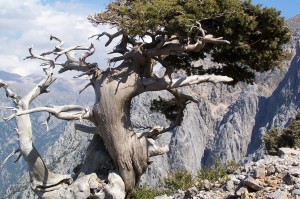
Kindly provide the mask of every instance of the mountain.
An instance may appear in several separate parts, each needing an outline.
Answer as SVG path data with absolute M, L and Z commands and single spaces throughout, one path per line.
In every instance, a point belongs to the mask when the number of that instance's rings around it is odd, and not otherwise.
M 203 84 L 186 88 L 182 88 L 182 92 L 195 96 L 199 103 L 189 103 L 184 113 L 184 118 L 181 126 L 163 135 L 159 139 L 160 144 L 166 144 L 170 146 L 170 151 L 166 154 L 155 157 L 146 174 L 142 176 L 141 183 L 153 186 L 159 186 L 162 180 L 170 170 L 179 168 L 194 171 L 210 164 L 216 159 L 226 162 L 230 160 L 239 161 L 246 161 L 262 157 L 264 153 L 264 146 L 261 138 L 270 128 L 286 126 L 295 116 L 299 112 L 300 82 L 300 70 L 299 66 L 300 50 L 299 44 L 300 34 L 299 30 L 300 14 L 285 23 L 292 31 L 292 38 L 290 43 L 284 47 L 293 54 L 293 58 L 284 62 L 281 68 L 274 68 L 273 70 L 256 75 L 256 81 L 251 85 L 240 83 L 234 86 L 222 85 Z M 44 156 L 48 165 L 53 169 L 62 173 L 72 173 L 74 168 L 82 162 L 91 137 L 80 132 L 75 131 L 72 127 L 73 123 L 62 122 L 54 119 L 50 125 L 50 131 L 46 132 L 39 122 L 43 122 L 47 115 L 43 114 L 35 114 L 32 118 L 34 125 L 35 143 Z M 91 105 L 94 99 L 93 94 L 90 90 L 84 91 L 82 96 L 78 96 L 79 85 L 84 83 L 83 80 L 67 80 L 60 77 L 51 88 L 51 92 L 43 96 L 36 101 L 34 106 L 46 105 L 50 103 L 59 105 L 75 103 L 85 105 Z M 157 125 L 166 126 L 170 123 L 164 115 L 150 110 L 151 101 L 160 97 L 171 98 L 167 92 L 149 92 L 136 97 L 132 102 L 131 118 L 134 129 L 141 132 L 146 129 Z M 30 198 L 34 197 L 28 185 L 29 179 L 26 173 L 24 163 L 13 164 L 11 159 L 0 173 L 1 177 L 0 190 L 3 198 Z M 0 130 L 3 138 L 0 142 L 0 162 L 14 149 L 17 138 L 12 130 L 14 125 L 1 123 Z M 31 87 L 41 76 L 32 76 L 24 77 L 7 73 L 3 75 L 19 92 L 18 85 L 22 84 L 22 89 Z M 3 92 L 0 95 L 1 106 L 10 106 Z
M 50 93 L 42 95 L 35 100 L 32 105 L 34 107 L 45 106 L 51 104 L 59 105 L 70 104 L 93 105 L 94 94 L 89 90 L 84 91 L 81 96 L 78 94 L 80 89 L 84 87 L 85 80 L 74 81 L 59 78 L 51 86 Z M 34 144 L 42 154 L 48 150 L 57 141 L 60 136 L 70 124 L 68 122 L 62 121 L 52 118 L 49 122 L 49 132 L 42 124 L 48 116 L 46 113 L 36 113 L 31 116 L 33 127 Z M 16 134 L 13 129 L 14 129 L 16 125 L 13 121 L 3 122 L 2 117 L 10 115 L 12 113 L 7 110 L 1 110 L 0 115 L 1 116 L 0 123 L 0 131 L 2 139 L 0 139 L 0 162 L 2 163 L 5 158 L 14 150 L 18 148 L 18 139 Z M 0 196 L 3 195 L 10 185 L 15 184 L 22 174 L 26 173 L 27 167 L 26 163 L 21 158 L 18 163 L 14 164 L 12 159 L 0 169 Z M 39 82 L 44 77 L 41 75 L 22 76 L 2 71 L 0 71 L 0 78 L 9 83 L 10 87 L 14 90 L 16 94 L 21 96 L 25 94 Z M 11 107 L 12 103 L 10 99 L 7 98 L 3 89 L 0 89 L 0 107 Z M 26 182 L 25 183 L 29 182 L 27 177 Z

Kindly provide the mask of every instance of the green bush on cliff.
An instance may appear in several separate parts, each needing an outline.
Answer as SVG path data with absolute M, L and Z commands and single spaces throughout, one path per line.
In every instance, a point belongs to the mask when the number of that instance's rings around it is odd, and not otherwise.
M 263 141 L 264 139 L 267 154 L 274 155 L 276 155 L 279 148 L 282 147 L 289 147 L 291 148 L 296 147 L 300 148 L 300 114 L 298 114 L 295 119 L 296 120 L 292 121 L 288 127 L 284 129 L 272 128 L 268 133 L 263 136 Z

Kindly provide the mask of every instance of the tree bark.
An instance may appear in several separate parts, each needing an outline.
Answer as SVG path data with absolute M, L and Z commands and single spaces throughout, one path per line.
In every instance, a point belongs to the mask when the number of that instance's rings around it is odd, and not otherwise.
M 162 57 L 172 54 L 180 54 L 200 51 L 205 43 L 229 43 L 225 40 L 209 36 L 198 39 L 196 44 L 184 45 L 170 39 L 166 42 L 162 40 L 152 49 L 143 49 L 144 44 L 131 41 L 124 29 L 113 35 L 107 33 L 99 34 L 98 37 L 105 35 L 109 37 L 107 45 L 117 36 L 123 34 L 123 39 L 119 46 L 124 54 L 109 61 L 113 62 L 123 61 L 121 65 L 111 70 L 102 71 L 96 64 L 88 64 L 85 60 L 95 52 L 94 45 L 86 46 L 76 46 L 69 48 L 62 48 L 63 41 L 53 36 L 50 37 L 60 42 L 54 50 L 40 55 L 33 54 L 31 47 L 29 51 L 31 56 L 27 57 L 38 59 L 49 62 L 45 65 L 50 65 L 49 70 L 46 74 L 46 78 L 27 95 L 20 100 L 4 83 L 0 82 L 0 87 L 4 87 L 8 96 L 12 98 L 16 105 L 16 113 L 6 119 L 16 118 L 20 143 L 20 150 L 29 167 L 29 172 L 34 190 L 41 198 L 86 198 L 90 197 L 101 198 L 124 198 L 125 194 L 129 198 L 140 177 L 146 170 L 150 157 L 163 154 L 168 151 L 168 146 L 156 146 L 155 141 L 159 135 L 177 126 L 182 116 L 185 105 L 182 98 L 191 99 L 177 92 L 176 88 L 204 82 L 216 83 L 233 81 L 230 77 L 213 75 L 197 75 L 175 79 L 169 73 L 160 78 L 153 75 L 152 62 L 163 61 Z M 32 144 L 32 131 L 29 113 L 37 112 L 46 111 L 58 118 L 66 120 L 76 120 L 87 119 L 93 123 L 96 128 L 88 128 L 79 125 L 76 127 L 88 133 L 97 134 L 101 137 L 116 170 L 109 173 L 108 178 L 108 184 L 99 181 L 92 166 L 83 167 L 77 179 L 71 184 L 68 176 L 51 173 L 47 168 L 39 154 Z M 55 80 L 52 76 L 52 70 L 57 65 L 61 65 L 60 73 L 70 70 L 75 70 L 84 72 L 77 77 L 85 75 L 90 76 L 90 82 L 84 89 L 90 85 L 94 88 L 96 99 L 92 110 L 75 105 L 44 107 L 28 109 L 29 104 L 39 95 L 46 92 L 49 85 Z M 175 96 L 177 103 L 181 108 L 176 122 L 169 127 L 155 127 L 148 132 L 138 134 L 133 131 L 130 119 L 130 108 L 132 98 L 139 94 L 149 91 L 159 91 L 168 90 Z M 52 59 L 44 56 L 49 54 L 60 55 L 65 54 L 68 60 L 63 64 L 58 64 Z M 75 50 L 86 50 L 78 60 L 75 56 Z M 134 47 L 128 52 L 126 47 L 128 42 Z M 89 158 L 96 164 L 100 164 L 98 159 Z M 95 141 L 94 143 L 103 144 Z
M 120 68 L 119 70 L 113 71 L 118 74 L 112 74 L 109 72 L 104 73 L 102 76 L 97 78 L 92 81 L 96 96 L 96 101 L 93 110 L 93 115 L 96 127 L 97 127 L 105 145 L 111 157 L 125 184 L 127 194 L 129 194 L 136 184 L 139 178 L 146 170 L 148 163 L 148 153 L 145 139 L 139 139 L 136 133 L 133 132 L 131 128 L 130 115 L 130 109 L 131 99 L 138 94 L 138 90 L 141 83 L 140 79 L 130 66 L 129 68 Z

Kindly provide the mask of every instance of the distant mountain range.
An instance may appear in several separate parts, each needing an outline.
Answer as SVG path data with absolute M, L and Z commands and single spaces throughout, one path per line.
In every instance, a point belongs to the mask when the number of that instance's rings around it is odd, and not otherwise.
M 63 78 L 58 78 L 50 88 L 50 93 L 44 94 L 35 100 L 32 105 L 33 107 L 44 106 L 51 104 L 57 105 L 72 104 L 79 104 L 88 106 L 93 104 L 94 95 L 89 89 L 85 91 L 80 95 L 78 94 L 80 89 L 83 88 L 86 81 L 82 80 L 71 80 Z M 52 118 L 49 123 L 50 130 L 47 133 L 45 126 L 41 124 L 43 123 L 49 115 L 45 113 L 36 113 L 31 116 L 33 126 L 34 144 L 43 154 L 58 138 L 68 124 L 68 122 L 62 121 Z M 0 162 L 2 162 L 13 150 L 18 148 L 17 134 L 14 131 L 15 125 L 14 121 L 3 122 L 2 117 L 11 114 L 11 112 L 6 110 L 5 111 L 1 110 L 0 115 L 1 116 L 0 123 L 0 134 L 2 139 L 0 139 Z M 21 96 L 25 94 L 44 78 L 42 75 L 36 75 L 22 76 L 2 71 L 0 71 L 0 79 L 9 83 L 10 87 L 14 90 L 16 94 Z M 4 167 L 0 169 L 0 196 L 4 194 L 6 190 L 10 185 L 15 184 L 18 179 L 26 170 L 27 165 L 25 163 L 22 159 L 17 164 L 13 164 L 13 159 L 8 162 Z M 0 89 L 0 107 L 7 107 L 12 106 L 11 99 L 7 98 L 3 89 Z

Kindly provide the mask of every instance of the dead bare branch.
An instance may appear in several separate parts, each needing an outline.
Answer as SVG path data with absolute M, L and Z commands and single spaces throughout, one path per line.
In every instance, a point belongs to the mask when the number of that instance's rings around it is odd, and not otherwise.
M 5 158 L 0 166 L 0 168 L 2 168 L 10 158 L 14 156 L 15 154 L 20 152 L 20 149 L 17 149 L 13 151 Z
M 18 111 L 14 114 L 8 117 L 10 119 L 14 118 L 14 117 L 32 113 L 37 112 L 47 112 L 56 117 L 60 119 L 67 120 L 73 120 L 90 119 L 92 115 L 92 111 L 88 108 L 85 108 L 81 106 L 75 105 L 67 105 L 63 106 L 58 106 L 44 107 L 40 107 L 26 110 L 20 111 Z
M 92 127 L 80 124 L 75 124 L 75 129 L 80 131 L 83 132 L 96 135 L 100 133 L 99 132 L 97 128 L 96 127 Z
M 103 33 L 93 35 L 89 37 L 89 39 L 94 37 L 98 37 L 95 39 L 100 40 L 101 37 L 105 35 L 106 36 L 110 39 L 106 42 L 105 46 L 108 46 L 113 40 L 115 38 L 122 35 L 125 36 L 123 35 L 128 33 L 127 32 L 125 29 L 122 29 L 117 32 L 113 34 L 110 34 L 106 32 L 101 32 Z
M 30 91 L 22 100 L 28 104 L 28 105 L 36 98 L 40 95 L 44 93 L 48 93 L 49 92 L 47 89 L 56 79 L 53 75 L 53 70 L 54 66 L 44 69 L 45 74 L 45 78 Z
M 80 94 L 87 88 L 93 84 L 90 82 L 88 84 L 84 86 L 84 88 L 79 91 L 79 95 Z
M 62 46 L 63 46 L 64 43 L 63 40 L 62 40 L 57 37 L 53 35 L 50 35 L 50 41 L 54 39 L 55 40 L 59 42 L 59 44 L 55 46 L 55 49 L 51 51 L 42 53 L 41 56 L 43 56 L 53 54 L 56 52 L 63 50 Z
M 233 80 L 232 78 L 226 76 L 222 76 L 211 74 L 213 75 L 196 75 L 180 78 L 175 79 L 173 78 L 171 79 L 165 76 L 161 78 L 156 79 L 152 78 L 144 78 L 143 81 L 145 91 L 157 91 L 161 90 L 177 88 L 190 85 L 203 83 L 206 82 L 210 82 L 216 84 L 216 83 L 225 82 L 229 82 Z
M 30 56 L 26 56 L 28 57 L 24 58 L 24 60 L 27 59 L 38 59 L 49 62 L 51 67 L 53 67 L 54 69 L 55 65 L 55 61 L 53 59 L 43 56 L 34 54 L 32 51 L 32 47 L 31 47 L 27 50 L 29 50 Z
M 3 87 L 6 93 L 6 96 L 10 98 L 14 101 L 15 104 L 18 104 L 19 100 L 20 100 L 18 96 L 9 88 L 9 85 L 0 79 L 0 88 L 1 88 Z

